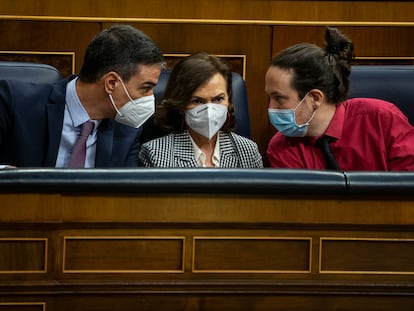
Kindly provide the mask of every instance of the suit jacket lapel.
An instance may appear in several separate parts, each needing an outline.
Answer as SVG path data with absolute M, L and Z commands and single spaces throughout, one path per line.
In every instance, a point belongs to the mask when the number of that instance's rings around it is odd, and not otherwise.
M 57 83 L 52 92 L 49 98 L 49 102 L 46 106 L 46 110 L 48 126 L 48 148 L 47 153 L 45 159 L 45 166 L 55 166 L 60 142 L 63 125 L 64 118 L 66 90 L 67 83 L 74 77 L 70 77 Z
M 174 137 L 174 142 L 173 146 L 174 152 L 174 161 L 177 165 L 177 167 L 196 167 L 197 165 L 194 154 L 193 146 L 189 135 L 187 131 L 182 133 L 176 134 Z
M 220 138 L 219 142 L 220 146 L 220 167 L 239 167 L 239 161 L 238 156 L 235 149 L 236 147 L 230 137 L 231 133 L 219 132 Z
M 95 167 L 111 167 L 112 160 L 113 138 L 113 125 L 109 119 L 105 119 L 100 123 L 98 130 L 97 141 L 96 152 L 95 163 Z

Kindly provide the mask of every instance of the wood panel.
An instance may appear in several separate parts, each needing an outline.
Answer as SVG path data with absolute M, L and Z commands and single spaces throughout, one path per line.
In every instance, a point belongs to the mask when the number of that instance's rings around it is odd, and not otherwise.
M 0 302 L 0 311 L 45 311 L 45 307 L 46 305 L 45 303 L 33 302 L 3 302 L 5 303 Z
M 2 39 L 1 51 L 18 51 L 23 53 L 28 52 L 45 52 L 46 55 L 51 52 L 66 52 L 75 54 L 75 73 L 79 72 L 82 61 L 84 56 L 84 52 L 89 42 L 101 29 L 101 23 L 85 22 L 57 22 L 27 21 L 6 21 L 0 19 L 0 35 Z M 72 72 L 72 68 L 67 68 L 63 73 Z
M 317 200 L 310 200 L 306 197 L 301 196 L 293 199 L 286 197 L 262 195 L 259 200 L 253 196 L 240 194 L 236 196 L 223 194 L 209 195 L 198 194 L 174 195 L 148 194 L 140 196 L 132 194 L 125 194 L 121 196 L 86 194 L 15 194 L 1 193 L 0 197 L 1 207 L 0 220 L 2 224 L 21 222 L 28 224 L 35 223 L 84 223 L 91 222 L 104 224 L 109 222 L 149 224 L 160 219 L 158 215 L 163 215 L 163 222 L 210 223 L 244 224 L 255 223 L 268 224 L 277 223 L 289 226 L 302 221 L 315 225 L 378 225 L 413 225 L 413 204 L 411 200 L 401 199 L 397 201 L 372 198 L 368 200 L 361 198 L 356 198 L 352 201 L 345 198 L 322 197 Z M 228 206 L 232 206 L 233 213 L 222 213 Z M 20 208 L 25 205 L 25 209 Z
M 23 238 L 13 238 L 0 238 L 0 274 L 25 273 L 43 273 L 47 272 L 47 239 Z
M 183 272 L 184 246 L 184 238 L 176 237 L 144 237 L 122 236 L 104 236 L 90 237 L 68 236 L 64 237 L 63 270 L 64 273 L 141 273 L 149 272 L 156 273 L 178 273 Z M 100 260 L 96 261 L 97 256 Z
M 249 237 L 222 237 L 218 238 L 210 237 L 194 237 L 193 272 L 204 273 L 305 273 L 309 273 L 311 264 L 311 239 L 295 238 Z
M 410 42 L 414 35 L 414 27 L 405 27 L 391 26 L 387 27 L 373 26 L 337 26 L 333 23 L 331 27 L 336 27 L 353 41 L 355 50 L 356 57 L 376 56 L 377 57 L 401 57 L 414 56 L 414 45 Z M 298 25 L 286 26 L 274 26 L 272 45 L 272 55 L 291 45 L 303 42 L 313 43 L 322 46 L 325 44 L 324 40 L 325 26 L 302 26 Z
M 31 307 L 15 309 L 1 309 L 1 311 L 27 311 L 54 310 L 67 311 L 80 310 L 101 311 L 113 311 L 116 306 L 116 311 L 151 311 L 155 310 L 166 311 L 185 311 L 209 310 L 214 311 L 243 310 L 266 311 L 270 310 L 303 311 L 338 310 L 367 311 L 412 311 L 414 307 L 412 298 L 402 295 L 377 296 L 373 294 L 360 297 L 352 293 L 337 293 L 333 295 L 308 295 L 294 292 L 290 295 L 283 295 L 279 293 L 263 294 L 254 293 L 250 294 L 228 295 L 216 292 L 207 292 L 205 293 L 181 293 L 171 294 L 149 293 L 144 295 L 135 293 L 106 295 L 98 294 L 79 296 L 73 295 L 69 298 L 60 296 L 50 298 L 47 309 Z M 59 305 L 58 309 L 52 308 Z
M 336 238 L 326 239 L 322 238 L 320 250 L 321 256 L 320 264 L 322 273 L 371 273 L 410 274 L 414 275 L 414 240 L 394 239 L 334 239 Z M 337 252 L 340 248 L 341 253 Z M 381 253 L 380 257 L 377 255 Z
M 277 305 L 285 310 L 320 310 L 321 306 L 343 310 L 411 310 L 414 306 L 413 259 L 413 203 L 410 197 L 400 200 L 344 197 L 326 198 L 315 195 L 301 197 L 274 195 L 225 195 L 160 193 L 151 195 L 146 193 L 94 193 L 72 194 L 0 194 L 0 246 L 2 267 L 17 264 L 19 268 L 0 275 L 0 310 L 42 310 L 43 305 L 48 311 L 109 310 L 145 310 L 269 310 L 269 306 Z M 29 220 L 24 212 L 34 205 L 48 207 L 38 211 L 44 215 Z M 40 268 L 47 265 L 45 273 L 18 270 Z M 48 255 L 44 257 L 44 246 L 47 239 Z M 22 244 L 10 245 L 13 239 Z
M 334 21 L 338 20 L 347 22 L 354 21 L 394 22 L 399 21 L 414 22 L 414 3 L 410 1 L 318 1 L 289 0 L 200 0 L 196 1 L 180 0 L 154 0 L 150 1 L 120 0 L 116 2 L 92 0 L 92 1 L 75 0 L 64 2 L 58 2 L 51 0 L 41 0 L 34 2 L 22 0 L 2 0 L 0 4 L 0 12 L 5 15 L 46 16 L 84 17 L 113 18 L 144 18 L 181 19 L 246 20 L 279 21 Z

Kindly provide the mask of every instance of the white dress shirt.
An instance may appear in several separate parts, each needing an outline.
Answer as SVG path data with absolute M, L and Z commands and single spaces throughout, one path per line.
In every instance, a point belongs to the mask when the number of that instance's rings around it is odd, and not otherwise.
M 192 143 L 196 160 L 198 168 L 199 167 L 206 167 L 206 156 L 204 152 L 199 148 L 191 136 L 192 135 L 189 135 Z M 220 154 L 219 139 L 219 135 L 217 135 L 216 143 L 215 146 L 213 154 L 212 161 L 215 167 L 220 167 Z

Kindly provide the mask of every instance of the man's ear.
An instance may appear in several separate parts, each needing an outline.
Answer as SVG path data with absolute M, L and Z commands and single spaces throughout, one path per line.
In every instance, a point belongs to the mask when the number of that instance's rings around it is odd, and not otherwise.
M 324 93 L 318 89 L 311 89 L 313 90 L 309 91 L 308 95 L 311 99 L 313 106 L 314 109 L 318 109 L 325 99 Z
M 104 84 L 105 90 L 108 94 L 112 94 L 112 93 L 119 82 L 119 78 L 118 74 L 113 71 L 109 71 L 111 72 L 106 73 L 102 78 Z

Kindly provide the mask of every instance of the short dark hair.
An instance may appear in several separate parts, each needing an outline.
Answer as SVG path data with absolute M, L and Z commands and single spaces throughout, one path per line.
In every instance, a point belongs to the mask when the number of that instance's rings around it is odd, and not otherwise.
M 348 38 L 335 28 L 327 27 L 325 34 L 326 46 L 323 48 L 313 44 L 303 43 L 297 44 L 282 51 L 273 58 L 271 65 L 284 69 L 293 70 L 293 75 L 291 85 L 297 91 L 300 98 L 304 97 L 306 93 L 315 88 L 320 90 L 325 94 L 327 101 L 336 104 L 346 99 L 349 88 L 349 77 L 351 70 L 351 62 L 354 56 L 353 51 L 353 44 Z
M 163 61 L 163 54 L 157 45 L 143 32 L 129 25 L 115 25 L 98 33 L 89 44 L 85 52 L 84 61 L 79 74 L 79 80 L 91 83 L 99 80 L 106 72 L 114 71 L 118 73 L 124 81 L 128 81 L 130 77 L 136 73 L 138 66 L 142 64 L 146 65 L 159 64 L 161 65 Z
M 229 118 L 221 130 L 229 132 L 235 127 L 234 106 L 232 103 L 232 74 L 230 68 L 220 57 L 202 52 L 186 57 L 175 65 L 170 75 L 166 88 L 164 98 L 158 107 L 155 116 L 155 123 L 166 132 L 178 133 L 187 128 L 183 119 L 186 108 L 190 102 L 194 92 L 203 85 L 217 73 L 221 74 L 226 82 L 226 88 L 229 101 Z

